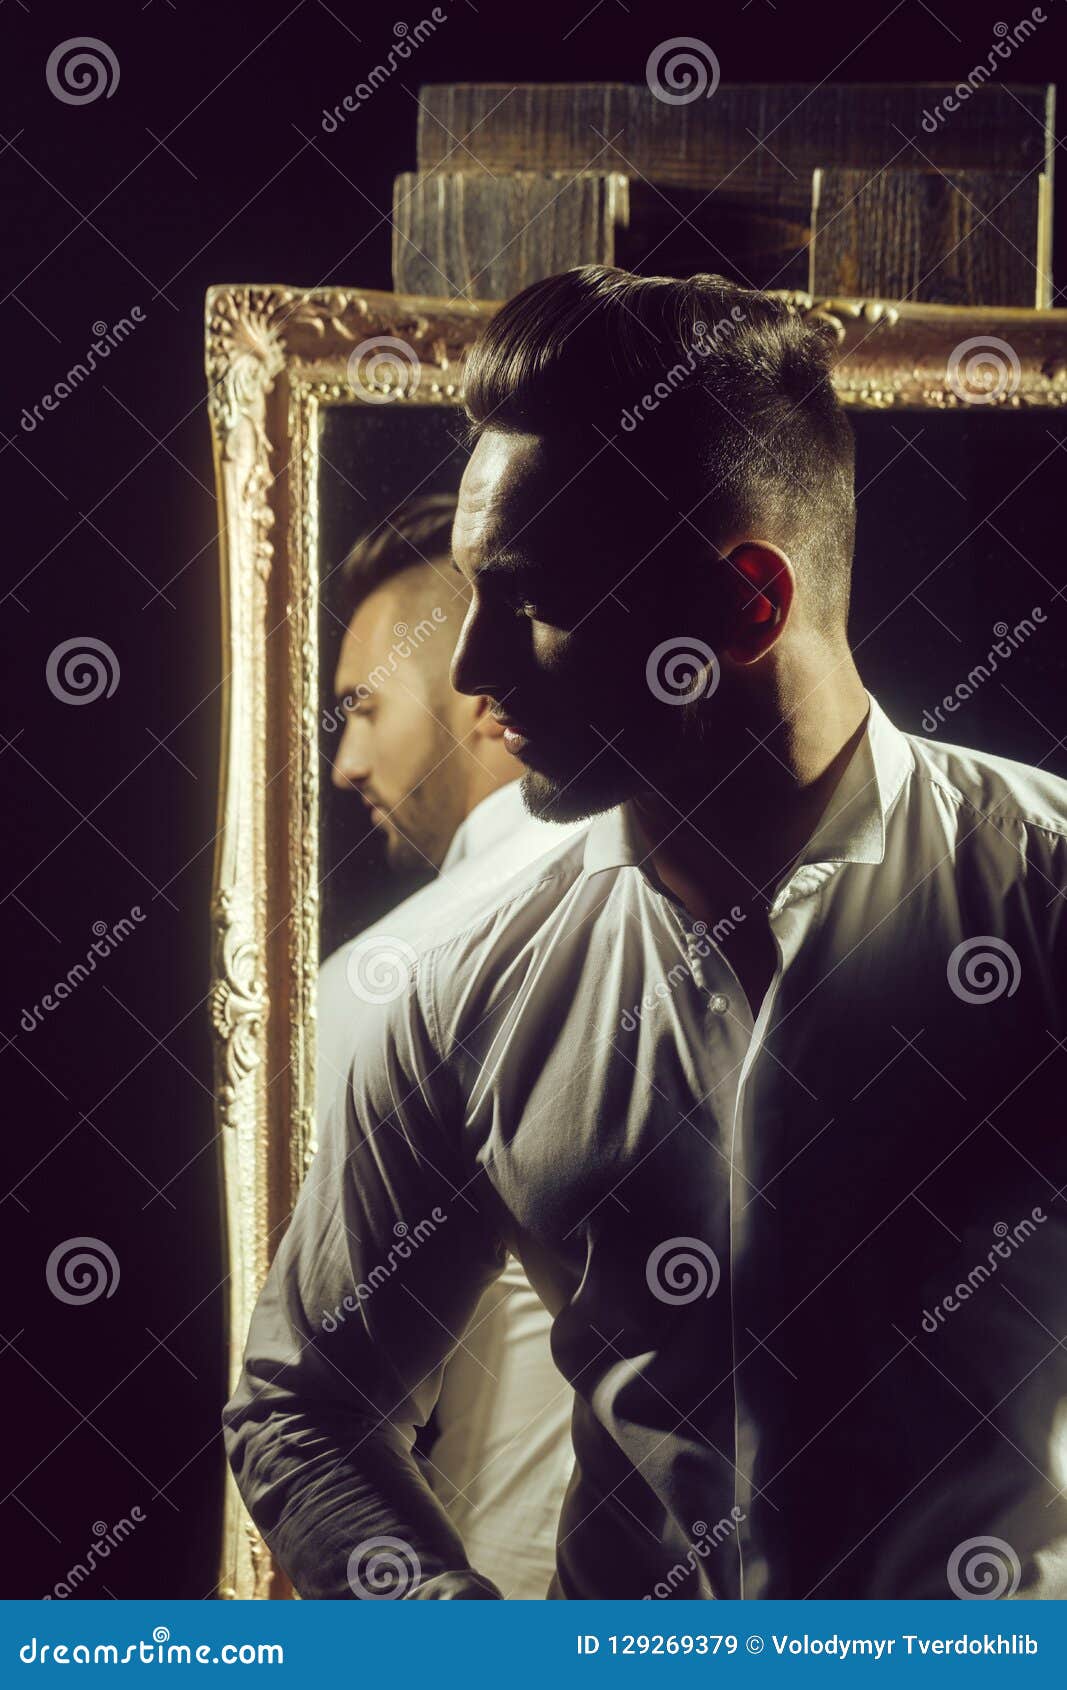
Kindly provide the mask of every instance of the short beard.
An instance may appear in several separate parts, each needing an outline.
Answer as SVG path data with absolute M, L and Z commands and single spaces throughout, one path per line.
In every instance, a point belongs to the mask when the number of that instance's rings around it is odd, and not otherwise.
M 541 821 L 561 824 L 590 819 L 646 791 L 668 792 L 673 788 L 690 793 L 707 776 L 710 754 L 719 739 L 705 704 L 684 707 L 670 711 L 670 735 L 659 725 L 654 736 L 647 732 L 635 742 L 632 734 L 620 734 L 610 745 L 606 740 L 585 766 L 570 774 L 550 774 L 528 766 L 520 780 L 520 791 L 527 812 Z M 641 771 L 646 767 L 656 772 L 646 779 Z
M 610 772 L 606 769 L 599 779 L 594 769 L 585 770 L 577 779 L 561 783 L 540 771 L 527 768 L 520 780 L 520 793 L 527 812 L 537 820 L 552 824 L 566 824 L 590 819 L 617 806 L 637 789 L 638 783 L 631 770 L 624 765 L 615 765 Z

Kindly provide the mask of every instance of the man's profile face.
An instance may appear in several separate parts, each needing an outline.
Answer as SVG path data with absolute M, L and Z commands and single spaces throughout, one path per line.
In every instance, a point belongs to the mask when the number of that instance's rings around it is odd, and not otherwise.
M 367 596 L 355 612 L 345 632 L 334 677 L 335 696 L 343 724 L 331 774 L 335 787 L 357 791 L 370 809 L 371 819 L 384 836 L 389 865 L 396 869 L 439 867 L 463 814 L 462 772 L 453 760 L 464 757 L 451 730 L 456 700 L 448 681 L 449 662 L 464 604 L 451 598 L 447 587 L 449 559 L 431 560 L 442 578 L 434 593 L 434 579 L 422 565 L 402 572 Z
M 692 712 L 660 697 L 648 681 L 648 659 L 660 643 L 703 633 L 692 590 L 693 575 L 670 561 L 661 539 L 678 521 L 674 508 L 607 445 L 586 464 L 574 449 L 540 435 L 507 433 L 489 428 L 480 438 L 463 476 L 453 534 L 453 565 L 475 589 L 452 663 L 452 684 L 459 692 L 490 695 L 497 715 L 513 719 L 528 737 L 514 746 L 524 769 L 522 793 L 529 810 L 547 820 L 576 820 L 611 807 L 641 789 L 652 770 L 666 771 L 695 727 Z

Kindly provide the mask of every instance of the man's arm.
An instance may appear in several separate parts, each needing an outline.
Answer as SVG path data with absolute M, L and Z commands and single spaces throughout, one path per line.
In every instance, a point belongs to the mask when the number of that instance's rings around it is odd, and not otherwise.
M 442 1365 L 462 1334 L 482 1292 L 504 1267 L 505 1249 L 484 1220 L 459 1151 L 462 1106 L 428 1036 L 414 979 L 389 1005 L 359 1006 L 360 1037 L 346 1086 L 338 1088 L 318 1149 L 253 1315 L 239 1383 L 223 1414 L 225 1450 L 243 1499 L 264 1538 L 302 1597 L 499 1597 L 498 1589 L 471 1569 L 459 1537 L 420 1472 L 410 1449 L 415 1425 L 424 1421 L 438 1393 Z

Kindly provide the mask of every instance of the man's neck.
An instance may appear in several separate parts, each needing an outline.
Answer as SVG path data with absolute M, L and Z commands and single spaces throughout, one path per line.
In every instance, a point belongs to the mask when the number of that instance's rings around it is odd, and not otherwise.
M 648 789 L 634 798 L 632 808 L 650 848 L 650 861 L 657 875 L 696 917 L 714 923 L 734 904 L 764 913 L 774 886 L 811 838 L 865 730 L 869 703 L 867 694 L 850 659 L 841 672 L 814 688 L 796 690 L 798 704 L 791 709 L 778 705 L 749 711 L 739 736 L 720 746 L 712 766 L 658 790 Z

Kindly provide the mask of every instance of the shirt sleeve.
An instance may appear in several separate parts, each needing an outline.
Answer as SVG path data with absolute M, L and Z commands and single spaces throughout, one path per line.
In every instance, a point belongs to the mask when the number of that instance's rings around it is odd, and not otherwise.
M 415 1427 L 426 1420 L 438 1393 L 443 1365 L 458 1343 L 482 1293 L 504 1267 L 506 1251 L 478 1205 L 477 1181 L 461 1155 L 463 1107 L 454 1079 L 432 1045 L 419 1004 L 417 969 L 401 994 L 391 1002 L 359 1006 L 359 1034 L 346 1085 L 337 1087 L 321 1128 L 320 1143 L 253 1314 L 239 1382 L 221 1417 L 226 1453 L 245 1506 L 302 1598 L 433 1598 L 500 1597 L 498 1589 L 471 1568 L 461 1540 L 411 1454 Z

